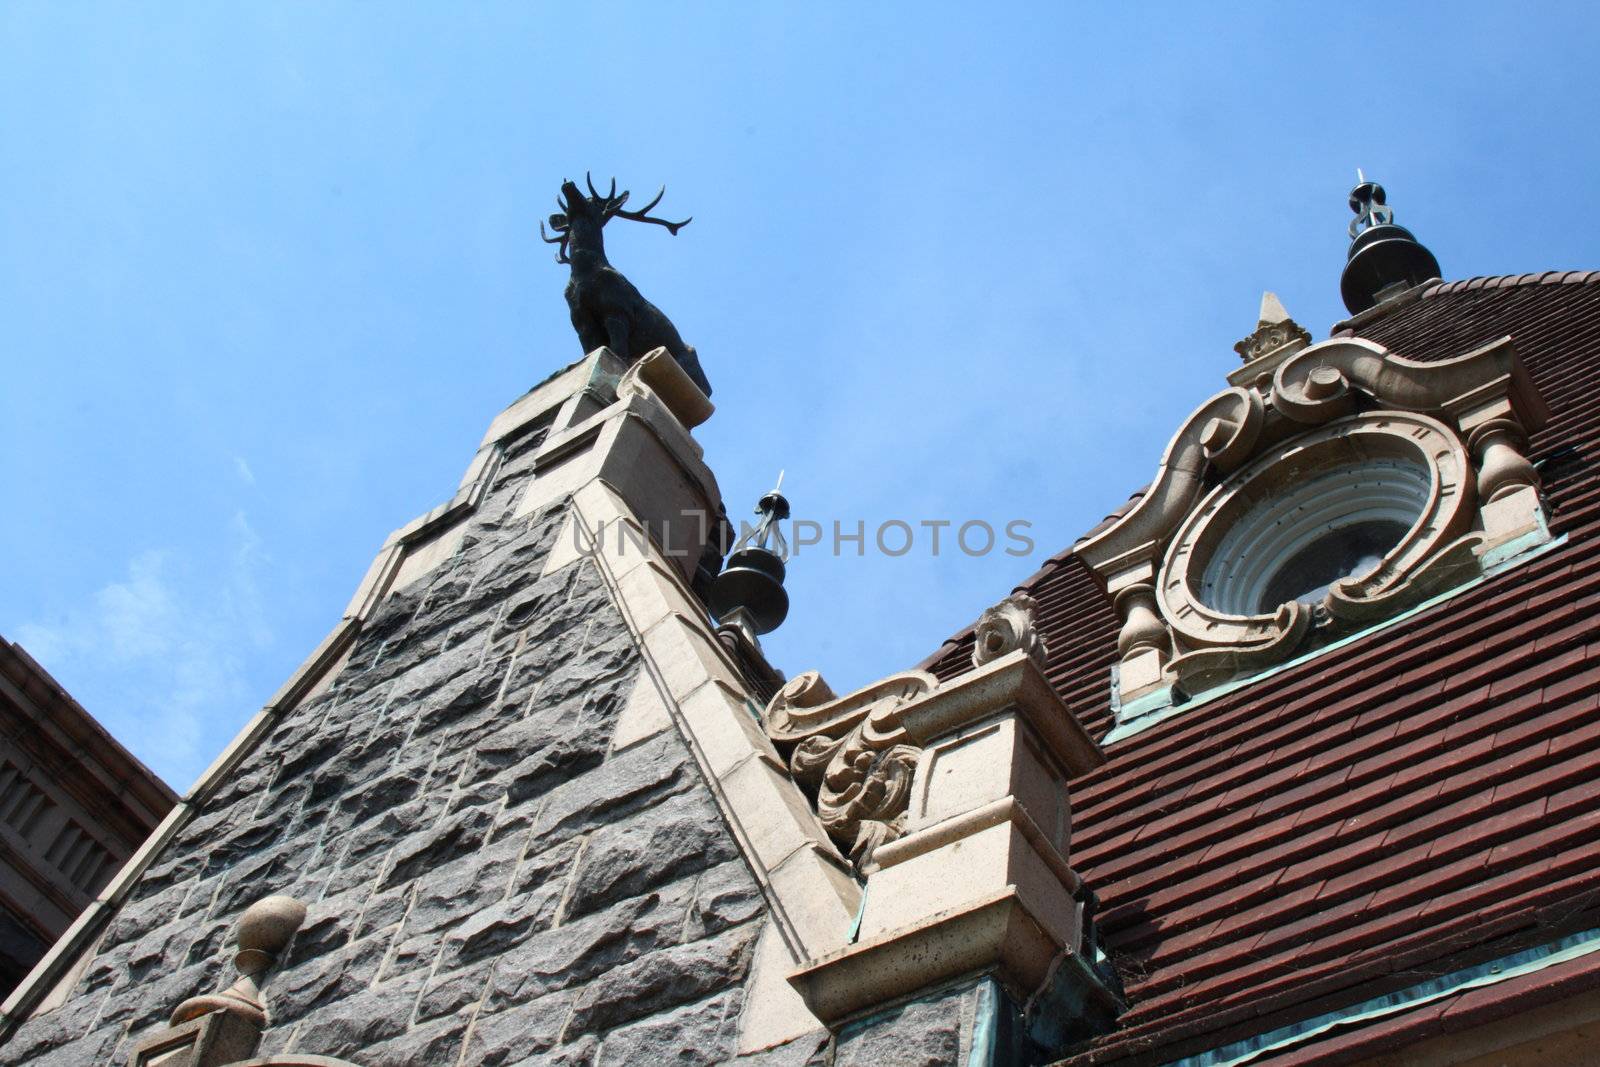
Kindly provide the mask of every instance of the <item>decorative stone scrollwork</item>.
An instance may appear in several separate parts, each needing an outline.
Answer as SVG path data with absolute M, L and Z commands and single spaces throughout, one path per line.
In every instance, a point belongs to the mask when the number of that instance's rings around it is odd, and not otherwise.
M 938 680 L 927 672 L 915 671 L 893 675 L 842 698 L 837 698 L 817 671 L 807 671 L 795 677 L 772 698 L 765 715 L 768 733 L 776 743 L 794 746 L 789 762 L 796 780 L 817 790 L 818 815 L 830 836 L 860 867 L 869 861 L 874 848 L 901 835 L 913 776 L 922 750 L 907 742 L 896 713 L 909 703 L 938 689 Z
M 1331 634 L 1386 617 L 1477 573 L 1488 549 L 1544 529 L 1536 471 L 1521 451 L 1527 434 L 1548 417 L 1508 338 L 1453 359 L 1425 362 L 1405 359 L 1363 339 L 1342 339 L 1302 348 L 1287 341 L 1257 363 L 1274 369 L 1253 387 L 1226 389 L 1197 409 L 1173 438 L 1151 485 L 1119 521 L 1080 542 L 1075 553 L 1102 579 L 1122 619 L 1120 691 L 1125 702 L 1168 684 L 1194 691 L 1284 659 L 1305 646 L 1311 634 Z M 1361 563 L 1277 597 L 1288 578 L 1327 562 L 1334 544 L 1354 553 Z M 1329 538 L 1343 530 L 1355 531 L 1343 541 Z
M 975 627 L 975 641 L 972 656 L 973 666 L 981 666 L 1015 650 L 1021 649 L 1042 669 L 1046 663 L 1047 649 L 1035 626 L 1036 602 L 1026 593 L 1016 592 L 982 613 Z
M 1274 294 L 1266 292 L 1263 296 L 1260 315 L 1256 329 L 1233 346 L 1245 364 L 1262 364 L 1269 370 L 1279 358 L 1305 347 L 1311 342 L 1310 334 L 1290 317 Z

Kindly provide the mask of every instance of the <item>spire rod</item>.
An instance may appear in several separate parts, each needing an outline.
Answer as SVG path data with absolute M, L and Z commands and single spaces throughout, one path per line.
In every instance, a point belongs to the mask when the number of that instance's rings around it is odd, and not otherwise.
M 1433 254 L 1408 230 L 1394 223 L 1394 212 L 1387 204 L 1386 192 L 1379 183 L 1366 179 L 1362 170 L 1357 167 L 1358 182 L 1349 195 L 1349 205 L 1355 216 L 1347 226 L 1351 242 L 1341 280 L 1341 292 L 1347 309 L 1355 315 L 1403 291 L 1439 276 L 1440 268 Z

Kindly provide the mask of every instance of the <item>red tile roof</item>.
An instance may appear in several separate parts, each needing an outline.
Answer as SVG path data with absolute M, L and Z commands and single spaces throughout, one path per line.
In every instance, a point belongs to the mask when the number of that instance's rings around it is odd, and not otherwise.
M 1424 612 L 1193 709 L 1110 747 L 1106 766 L 1074 783 L 1074 866 L 1102 898 L 1101 934 L 1125 981 L 1131 1004 L 1116 1030 L 1068 1059 L 1068 1064 L 1167 1063 L 1600 923 L 1600 552 L 1600 272 L 1556 273 L 1436 283 L 1418 299 L 1358 325 L 1359 334 L 1417 360 L 1449 358 L 1509 333 L 1553 414 L 1529 449 L 1544 471 L 1554 530 L 1568 542 Z M 1070 708 L 1099 737 L 1111 727 L 1108 701 L 1117 622 L 1096 581 L 1068 549 L 1020 586 L 1036 598 L 1050 655 L 1047 673 Z M 1330 1034 L 1261 1062 L 1342 1062 L 1515 1012 L 1530 983 L 1518 978 Z M 971 632 L 954 637 L 925 665 L 944 679 L 968 670 Z M 1600 965 L 1568 966 L 1580 982 L 1600 982 Z

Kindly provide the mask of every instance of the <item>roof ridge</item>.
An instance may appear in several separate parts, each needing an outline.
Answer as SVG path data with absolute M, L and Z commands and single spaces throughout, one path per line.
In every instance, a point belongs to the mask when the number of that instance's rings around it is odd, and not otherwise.
M 1438 282 L 1429 287 L 1422 295 L 1424 299 L 1443 294 L 1489 288 L 1507 288 L 1538 284 L 1591 284 L 1600 282 L 1600 270 L 1574 271 L 1549 271 L 1491 276 L 1479 276 L 1447 282 Z
M 1397 296 L 1333 324 L 1329 330 L 1329 339 L 1353 336 L 1360 330 L 1403 309 L 1413 303 L 1438 296 L 1489 288 L 1511 288 L 1531 285 L 1600 283 L 1600 270 L 1579 271 L 1573 270 L 1470 277 L 1448 282 L 1437 278 L 1424 282 Z

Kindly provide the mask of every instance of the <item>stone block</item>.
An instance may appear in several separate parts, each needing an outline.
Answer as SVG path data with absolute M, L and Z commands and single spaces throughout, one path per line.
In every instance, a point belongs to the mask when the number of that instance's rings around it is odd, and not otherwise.
M 1005 713 L 959 729 L 926 747 L 914 781 L 907 828 L 910 833 L 1012 796 L 1064 858 L 1070 838 L 1070 806 L 1066 786 L 1067 774 L 1045 750 L 1027 723 L 1014 713 Z
M 611 740 L 612 749 L 622 749 L 654 736 L 672 727 L 671 717 L 657 687 L 648 672 L 641 670 L 629 690 L 628 696 L 616 720 Z
M 257 1025 L 225 1011 L 214 1011 L 201 1017 L 156 1033 L 140 1041 L 134 1049 L 128 1067 L 220 1067 L 241 1061 L 255 1052 L 260 1032 Z
M 562 1036 L 568 1040 L 582 1033 L 605 1031 L 703 998 L 732 987 L 743 981 L 759 924 L 746 924 L 730 929 L 712 939 L 656 950 L 597 976 L 581 989 Z M 731 1029 L 727 1044 L 732 1045 Z
M 807 799 L 795 783 L 764 760 L 753 755 L 724 775 L 721 782 L 724 795 L 752 850 L 761 863 L 769 869 L 775 868 L 791 855 L 810 846 L 827 849 L 832 847 Z
M 454 970 L 478 960 L 500 956 L 517 947 L 535 933 L 548 927 L 552 919 L 552 913 L 546 901 L 534 895 L 504 900 L 481 909 L 450 930 L 440 960 L 441 968 Z
M 477 1003 L 487 992 L 495 960 L 485 960 L 461 970 L 438 974 L 429 978 L 418 1001 L 414 1019 L 420 1023 L 451 1014 Z
M 741 689 L 733 689 L 718 681 L 710 681 L 679 700 L 679 708 L 689 732 L 713 774 L 720 779 L 751 756 L 758 756 L 776 767 L 783 763 Z
M 353 1059 L 365 1064 L 373 1062 L 367 1053 L 373 1046 L 405 1034 L 409 1027 L 414 1005 L 426 977 L 418 971 L 392 981 L 364 987 L 347 995 L 330 1001 L 316 1010 L 301 1016 L 294 1052 L 298 1054 L 308 1053 Z
M 583 643 L 591 638 L 601 622 L 597 619 L 583 636 L 581 655 L 570 655 L 541 677 L 537 697 L 541 703 L 561 702 L 577 697 L 622 690 L 640 662 L 638 652 L 630 640 L 609 640 L 602 643 Z M 513 690 L 508 686 L 508 701 Z
M 404 555 L 393 579 L 392 589 L 403 589 L 420 580 L 427 578 L 433 570 L 450 559 L 458 550 L 468 522 L 462 519 L 420 541 L 406 546 Z
M 505 961 L 505 966 L 496 969 L 485 1009 L 488 1013 L 528 1002 L 584 982 L 657 946 L 675 943 L 683 915 L 681 910 L 657 907 L 661 898 L 652 894 L 544 931 Z
M 609 732 L 585 720 L 583 703 L 568 703 L 554 713 L 539 713 L 497 736 L 497 744 L 525 742 L 519 750 L 527 754 L 498 777 L 509 807 L 513 807 L 543 795 L 551 789 L 597 768 L 603 763 L 609 743 Z
M 618 580 L 618 590 L 633 623 L 642 632 L 647 631 L 659 621 L 684 608 L 675 580 L 668 576 L 665 567 L 655 560 L 647 560 L 643 566 L 632 568 Z
M 494 821 L 494 814 L 485 808 L 474 808 L 459 812 L 433 828 L 402 841 L 394 848 L 391 864 L 379 888 L 387 889 L 475 852 L 487 838 Z
M 575 517 L 568 515 L 564 521 L 544 562 L 540 575 L 542 580 L 581 560 L 588 559 L 593 550 L 593 542 L 582 530 Z
M 830 1036 L 811 1012 L 800 995 L 788 982 L 788 977 L 800 963 L 790 951 L 776 926 L 769 922 L 763 928 L 756 945 L 745 992 L 737 1049 L 740 1054 L 751 1054 L 797 1042 L 804 1035 L 821 1033 L 824 1051 Z M 808 1054 L 793 1061 L 803 1063 L 810 1059 Z M 783 1058 L 775 1058 L 773 1062 L 788 1062 Z
M 516 895 L 538 892 L 552 893 L 558 898 L 563 897 L 575 871 L 577 857 L 584 842 L 580 840 L 568 840 L 545 851 L 527 856 L 516 871 L 511 892 Z
M 779 865 L 769 869 L 768 876 L 778 900 L 782 902 L 786 918 L 799 938 L 806 956 L 815 957 L 844 946 L 860 907 L 861 887 L 833 850 L 814 845 L 795 852 Z
M 705 626 L 677 612 L 657 623 L 643 634 L 645 646 L 661 673 L 668 692 L 680 701 L 710 680 L 721 682 L 728 690 L 742 691 L 742 680 Z
M 1002 815 L 999 821 L 945 841 L 933 831 L 923 832 L 938 841 L 925 850 L 911 851 L 920 843 L 912 837 L 901 839 L 908 850 L 904 860 L 877 869 L 870 875 L 868 901 L 862 920 L 861 937 L 866 940 L 917 924 L 932 916 L 963 908 L 1013 888 L 1061 946 L 1075 949 L 1079 939 L 1079 906 L 1072 898 L 1071 889 L 1062 881 L 1059 857 L 1045 858 L 1013 819 Z
M 969 994 L 964 991 L 910 1002 L 890 1009 L 861 1024 L 843 1030 L 837 1041 L 833 1067 L 883 1067 L 886 1063 L 910 1067 L 954 1067 L 963 1062 L 963 1024 L 971 1025 L 971 1011 L 964 1009 Z
M 738 1056 L 733 1062 L 740 1067 L 829 1067 L 832 1048 L 832 1036 L 828 1031 L 819 1029 L 781 1045 Z
M 463 1047 L 470 1022 L 470 1013 L 464 1013 L 424 1026 L 419 1026 L 399 1036 L 361 1051 L 359 1062 L 365 1067 L 419 1067 L 419 1065 L 452 1064 L 456 1063 Z
M 625 819 L 596 830 L 589 838 L 581 854 L 569 900 L 563 914 L 564 920 L 580 916 L 731 859 L 738 854 L 714 804 L 703 790 L 697 790 L 670 797 Z
M 346 895 L 367 895 L 367 900 L 359 915 L 354 934 L 356 938 L 369 937 L 377 931 L 396 926 L 405 915 L 414 891 L 412 886 L 407 885 L 382 893 L 367 894 L 366 887 L 359 887 Z
M 535 847 L 542 850 L 578 834 L 587 833 L 629 813 L 689 788 L 695 775 L 680 741 L 672 735 L 663 735 L 612 757 L 598 768 L 551 789 L 533 827 Z
M 696 882 L 693 899 L 685 929 L 685 940 L 697 940 L 754 918 L 765 910 L 766 901 L 741 857 L 725 862 L 704 871 Z
M 692 1063 L 726 1063 L 732 1059 L 741 994 L 735 990 L 614 1030 L 603 1038 L 596 1063 L 598 1067 L 632 1067 L 645 1064 Z
M 469 1038 L 465 1062 L 483 1067 L 496 1067 L 527 1062 L 533 1057 L 553 1049 L 559 1041 L 562 1027 L 570 1013 L 575 994 L 569 991 L 550 994 L 497 1013 L 480 1015 Z
M 106 998 L 102 988 L 92 995 L 72 997 L 55 1010 L 32 1017 L 17 1030 L 5 1046 L 7 1056 L 15 1063 L 28 1062 L 59 1048 L 72 1044 L 91 1029 Z
M 271 976 L 270 1003 L 274 1019 L 299 1019 L 330 1005 L 348 998 L 369 987 L 375 978 L 388 950 L 389 939 L 381 932 L 326 953 L 290 963 Z
M 427 934 L 459 923 L 507 896 L 512 874 L 520 857 L 521 843 L 514 841 L 497 843 L 475 854 L 459 858 L 453 862 L 428 867 L 421 875 L 410 911 L 405 917 L 407 935 Z

